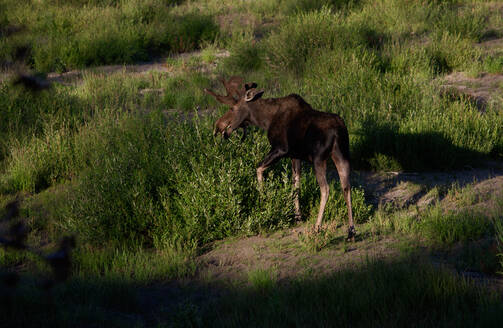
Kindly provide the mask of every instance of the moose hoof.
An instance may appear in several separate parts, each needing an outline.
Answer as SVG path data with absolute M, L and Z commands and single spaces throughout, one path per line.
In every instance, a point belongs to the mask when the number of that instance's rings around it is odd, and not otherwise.
M 348 230 L 348 234 L 347 241 L 355 242 L 356 230 L 354 227 L 355 226 L 350 226 Z

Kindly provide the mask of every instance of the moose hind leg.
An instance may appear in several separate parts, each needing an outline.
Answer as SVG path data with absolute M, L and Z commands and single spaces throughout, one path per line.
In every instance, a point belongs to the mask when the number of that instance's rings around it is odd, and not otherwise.
M 349 223 L 348 232 L 348 239 L 354 242 L 356 231 L 354 226 L 352 208 L 351 194 L 350 173 L 350 164 L 349 160 L 343 157 L 340 151 L 337 150 L 332 153 L 332 158 L 336 166 L 339 176 L 343 193 L 346 203 L 348 210 Z
M 326 160 L 318 160 L 314 162 L 314 166 L 316 178 L 319 185 L 321 194 L 320 205 L 315 227 L 317 231 L 321 226 L 324 212 L 326 204 L 329 194 L 329 187 L 326 178 Z

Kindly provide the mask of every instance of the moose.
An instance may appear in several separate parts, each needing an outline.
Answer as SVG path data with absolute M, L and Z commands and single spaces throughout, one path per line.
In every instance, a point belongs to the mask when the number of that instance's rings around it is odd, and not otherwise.
M 262 99 L 263 90 L 257 90 L 257 83 L 251 83 L 243 84 L 243 78 L 234 76 L 228 80 L 220 79 L 227 91 L 227 95 L 219 95 L 208 89 L 203 89 L 207 94 L 212 95 L 218 102 L 231 106 L 230 110 L 217 120 L 215 124 L 214 135 L 221 133 L 226 139 L 238 128 L 244 128 L 243 138 L 246 136 L 246 129 L 248 125 L 256 126 L 266 131 L 271 148 L 269 152 L 259 164 L 256 171 L 259 187 L 263 185 L 263 174 L 266 169 L 282 158 L 291 158 L 295 193 L 294 205 L 297 219 L 301 217 L 300 210 L 299 197 L 301 160 L 313 163 L 316 177 L 321 193 L 321 199 L 315 227 L 316 231 L 320 229 L 329 192 L 329 186 L 326 179 L 327 160 L 330 156 L 338 171 L 342 189 L 348 210 L 349 223 L 348 232 L 348 240 L 354 241 L 356 233 L 353 221 L 351 198 L 349 135 L 343 119 L 337 114 L 321 112 L 314 109 L 300 96 L 296 94 L 291 94 L 285 97 Z

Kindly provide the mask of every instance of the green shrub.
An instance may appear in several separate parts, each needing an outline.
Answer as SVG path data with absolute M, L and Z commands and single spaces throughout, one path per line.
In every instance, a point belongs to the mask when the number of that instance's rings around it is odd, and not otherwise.
M 80 183 L 70 201 L 70 210 L 73 215 L 68 218 L 64 218 L 61 224 L 67 231 L 78 231 L 83 240 L 98 245 L 105 240 L 112 245 L 121 245 L 131 247 L 146 245 L 152 245 L 155 231 L 159 228 L 159 219 L 161 215 L 160 203 L 155 199 L 159 187 L 168 183 L 169 174 L 165 171 L 169 169 L 164 163 L 164 137 L 158 123 L 118 116 L 116 120 L 112 114 L 93 129 L 95 143 L 87 144 L 92 148 L 88 160 L 88 169 L 81 173 Z
M 473 43 L 468 40 L 463 38 L 459 35 L 444 32 L 433 40 L 433 42 L 425 49 L 430 61 L 431 68 L 434 73 L 447 73 L 453 70 L 466 70 L 472 66 L 480 60 L 480 49 L 473 47 Z
M 240 72 L 247 73 L 251 71 L 259 70 L 263 64 L 264 59 L 263 56 L 263 50 L 260 45 L 253 42 L 250 40 L 246 39 L 233 45 L 230 56 L 224 60 L 224 64 L 228 70 L 232 71 L 236 71 Z
M 319 11 L 308 13 L 302 13 L 289 19 L 280 28 L 277 32 L 273 32 L 268 38 L 264 47 L 267 51 L 267 59 L 270 66 L 279 69 L 286 69 L 297 73 L 301 73 L 306 62 L 309 57 L 321 49 L 331 49 L 334 45 L 335 39 L 338 38 L 338 31 L 341 20 L 328 9 L 326 8 Z

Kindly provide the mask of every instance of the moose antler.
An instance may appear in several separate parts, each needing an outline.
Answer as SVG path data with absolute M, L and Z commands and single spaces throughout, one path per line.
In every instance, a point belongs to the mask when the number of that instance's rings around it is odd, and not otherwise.
M 244 88 L 242 87 L 243 83 L 243 77 L 233 76 L 227 81 L 222 77 L 218 79 L 222 82 L 228 94 L 224 96 L 223 95 L 219 95 L 208 89 L 204 89 L 205 92 L 213 96 L 218 101 L 224 104 L 232 106 L 236 104 L 239 99 L 244 95 Z

